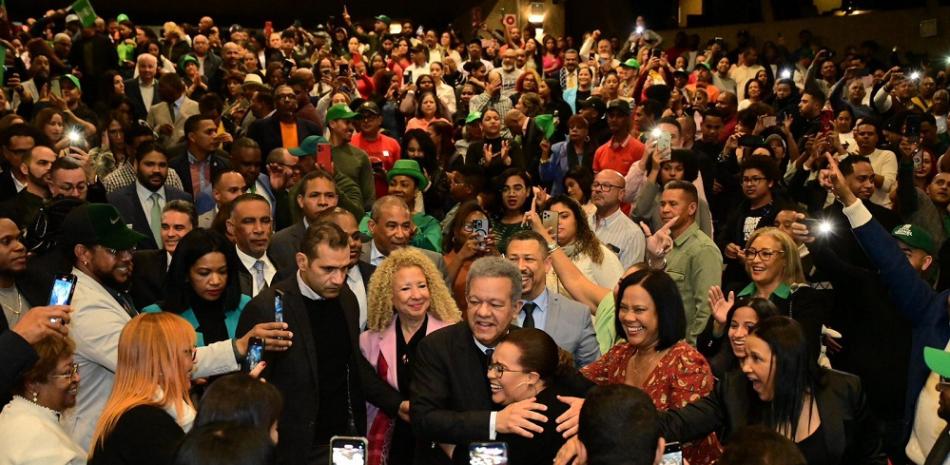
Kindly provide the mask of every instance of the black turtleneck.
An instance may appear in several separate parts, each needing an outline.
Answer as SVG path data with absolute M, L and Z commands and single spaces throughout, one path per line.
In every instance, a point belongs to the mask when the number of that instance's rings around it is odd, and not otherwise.
M 204 344 L 207 345 L 217 342 L 230 339 L 225 322 L 224 296 L 220 297 L 217 301 L 207 301 L 198 296 L 192 289 L 189 289 L 189 301 L 198 323 L 197 331 L 203 333 Z

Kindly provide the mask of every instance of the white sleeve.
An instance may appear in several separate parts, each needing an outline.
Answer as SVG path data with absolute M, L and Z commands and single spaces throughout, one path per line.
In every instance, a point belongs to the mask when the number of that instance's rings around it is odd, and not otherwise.
M 220 341 L 197 349 L 196 363 L 193 375 L 194 378 L 199 378 L 213 376 L 236 371 L 240 369 L 240 365 L 235 358 L 235 355 L 231 340 L 229 339 L 224 341 Z

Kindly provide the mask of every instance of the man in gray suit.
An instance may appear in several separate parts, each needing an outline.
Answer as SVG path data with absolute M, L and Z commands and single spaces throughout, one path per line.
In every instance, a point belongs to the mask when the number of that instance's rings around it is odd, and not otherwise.
M 517 318 L 517 324 L 523 328 L 538 328 L 549 334 L 561 348 L 573 354 L 576 366 L 580 368 L 596 360 L 601 354 L 592 323 L 590 312 L 586 306 L 546 289 L 546 276 L 552 267 L 547 243 L 538 233 L 529 230 L 519 232 L 512 236 L 507 246 L 506 257 L 520 268 L 522 279 L 522 305 Z
M 296 274 L 297 268 L 296 256 L 308 228 L 322 212 L 332 209 L 338 205 L 338 198 L 335 182 L 332 175 L 321 169 L 316 169 L 306 174 L 300 181 L 300 188 L 295 200 L 301 211 L 301 220 L 277 232 L 273 237 L 269 251 L 269 255 L 277 269 L 277 280 L 281 281 Z
M 410 246 L 409 244 L 414 233 L 415 229 L 408 206 L 403 199 L 391 195 L 387 195 L 376 200 L 373 205 L 368 226 L 372 238 L 370 242 L 363 244 L 361 260 L 377 267 L 393 250 L 405 247 L 410 247 L 421 252 L 432 260 L 444 278 L 448 275 L 442 255 L 434 252 Z

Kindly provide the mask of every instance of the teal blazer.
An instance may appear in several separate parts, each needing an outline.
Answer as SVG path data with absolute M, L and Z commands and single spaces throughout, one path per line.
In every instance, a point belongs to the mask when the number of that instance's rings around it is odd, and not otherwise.
M 236 309 L 225 312 L 225 323 L 229 337 L 234 340 L 237 326 L 241 315 L 246 305 L 251 299 L 249 296 L 242 294 Z M 196 331 L 196 342 L 197 346 L 201 347 L 205 346 L 203 334 L 197 330 L 198 326 L 198 321 L 194 312 L 192 309 L 187 309 L 179 315 L 186 319 Z M 157 313 L 163 311 L 161 307 L 157 304 L 152 304 L 142 309 L 141 312 L 150 313 Z

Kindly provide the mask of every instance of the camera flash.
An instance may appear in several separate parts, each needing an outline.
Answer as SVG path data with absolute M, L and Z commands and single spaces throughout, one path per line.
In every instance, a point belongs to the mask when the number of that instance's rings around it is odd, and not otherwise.
M 787 79 L 791 78 L 792 74 L 790 70 L 786 69 L 785 69 L 781 71 L 781 78 L 783 79 Z

